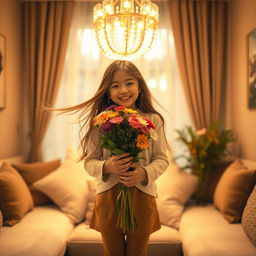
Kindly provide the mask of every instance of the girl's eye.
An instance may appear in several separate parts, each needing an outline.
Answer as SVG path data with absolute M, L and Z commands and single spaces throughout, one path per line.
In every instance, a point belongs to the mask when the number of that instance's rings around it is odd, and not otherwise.
M 126 85 L 130 86 L 134 84 L 133 83 L 129 83 Z
M 111 88 L 118 88 L 118 85 L 112 85 Z

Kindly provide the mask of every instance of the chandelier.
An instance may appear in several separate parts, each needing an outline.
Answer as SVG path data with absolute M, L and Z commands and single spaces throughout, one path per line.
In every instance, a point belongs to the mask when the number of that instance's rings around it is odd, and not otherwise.
M 93 11 L 93 21 L 95 29 L 97 42 L 99 46 L 106 56 L 115 59 L 125 59 L 129 60 L 138 58 L 144 54 L 150 49 L 156 37 L 156 33 L 159 20 L 159 15 L 158 6 L 149 0 L 103 0 L 102 3 L 95 4 Z

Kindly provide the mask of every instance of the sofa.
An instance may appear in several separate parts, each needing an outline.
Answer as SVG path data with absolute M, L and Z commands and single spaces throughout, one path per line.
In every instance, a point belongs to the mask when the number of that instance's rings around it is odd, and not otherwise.
M 196 205 L 193 196 L 198 183 L 197 177 L 185 172 L 181 172 L 176 164 L 172 163 L 161 177 L 157 180 L 158 190 L 157 202 L 162 228 L 151 235 L 148 248 L 148 256 L 183 256 L 251 256 L 256 255 L 256 203 L 256 163 L 248 160 L 238 160 L 247 170 L 242 170 L 235 165 L 231 171 L 229 166 L 216 182 L 211 199 L 206 205 Z M 9 163 L 10 172 L 22 182 L 24 191 L 13 182 L 12 186 L 19 191 L 16 196 L 22 198 L 29 197 L 24 204 L 30 205 L 20 209 L 20 213 L 15 215 L 12 221 L 3 218 L 4 224 L 0 222 L 0 256 L 88 256 L 94 256 L 103 255 L 103 248 L 100 233 L 88 227 L 92 212 L 95 195 L 95 181 L 86 175 L 82 164 L 75 161 L 73 156 L 67 158 L 52 170 L 43 171 L 43 176 L 29 180 L 27 169 L 31 172 L 38 166 L 36 162 L 31 169 L 29 164 L 22 165 L 24 158 L 20 156 L 12 158 L 0 160 L 0 209 L 3 214 L 3 205 L 6 198 L 6 185 L 12 178 L 7 178 L 6 171 L 3 167 L 3 163 Z M 240 202 L 230 210 L 226 205 L 230 195 L 225 199 L 227 184 L 227 179 L 225 175 L 230 179 L 229 175 L 235 173 L 235 179 L 240 170 L 243 178 L 239 181 L 240 191 L 243 182 L 247 185 L 246 194 L 238 199 L 234 199 Z M 40 203 L 35 203 L 38 198 L 38 191 L 43 196 Z M 29 193 L 25 194 L 25 184 L 28 188 Z M 32 206 L 26 202 L 32 200 Z M 237 197 L 237 191 L 232 191 Z M 28 194 L 34 194 L 31 199 Z M 231 179 L 231 186 L 235 181 Z M 13 207 L 14 202 L 8 206 Z M 15 205 L 14 209 L 19 209 Z

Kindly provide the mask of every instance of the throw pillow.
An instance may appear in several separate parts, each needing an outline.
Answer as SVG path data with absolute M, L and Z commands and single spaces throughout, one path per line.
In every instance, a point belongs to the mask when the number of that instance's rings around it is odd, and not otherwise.
M 54 203 L 60 207 L 63 212 L 67 215 L 74 224 L 78 223 L 84 218 L 88 203 L 88 199 L 89 191 L 88 187 L 87 176 L 83 167 L 75 162 L 69 161 L 64 161 L 61 166 L 57 168 L 58 169 L 32 184 L 34 187 L 52 199 Z
M 249 169 L 243 165 L 241 161 L 237 159 L 227 168 L 221 177 L 219 181 L 215 190 L 213 204 L 214 202 L 215 207 L 219 209 L 224 218 L 230 223 L 234 223 L 240 221 L 242 214 L 244 208 L 247 200 L 256 182 L 256 169 Z
M 31 186 L 33 182 L 34 182 L 50 173 L 55 170 L 59 167 L 61 163 L 61 159 L 57 159 L 55 160 L 44 162 L 23 163 L 17 164 L 12 164 L 13 167 L 18 171 L 25 181 L 29 187 L 35 205 L 44 205 L 52 203 L 52 202 L 49 197 L 48 197 L 37 190 Z
M 23 179 L 15 169 L 8 164 L 4 162 L 0 169 L 0 208 L 2 212 L 4 221 L 4 225 L 12 226 L 19 222 L 22 218 L 28 211 L 32 210 L 34 205 L 32 197 L 30 192 L 26 184 Z
M 167 169 L 156 181 L 157 186 L 158 190 L 158 197 L 156 201 L 159 213 L 160 221 L 162 224 L 178 229 L 180 224 L 181 215 L 183 211 L 185 202 L 186 202 L 196 189 L 198 184 L 198 178 L 191 174 L 185 172 L 180 169 L 176 163 L 172 162 Z
M 85 216 L 85 224 L 87 224 L 89 225 L 91 221 L 94 208 L 96 192 L 96 184 L 95 180 L 89 179 L 88 180 L 89 191 L 88 203 L 88 207 Z
M 242 226 L 244 230 L 247 235 L 256 246 L 256 186 L 255 186 L 252 193 L 250 195 L 247 202 L 242 215 Z
M 215 169 L 210 172 L 206 182 L 206 198 L 211 204 L 213 201 L 214 193 L 219 180 L 220 180 L 220 178 L 229 165 L 232 164 L 233 161 L 227 161 L 225 162 L 221 162 Z

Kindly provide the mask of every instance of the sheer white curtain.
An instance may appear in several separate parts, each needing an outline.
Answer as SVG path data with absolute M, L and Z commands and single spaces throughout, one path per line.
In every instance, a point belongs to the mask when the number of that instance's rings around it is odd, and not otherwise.
M 166 121 L 166 128 L 167 138 L 173 150 L 174 155 L 180 154 L 180 147 L 175 138 L 178 136 L 174 129 L 180 129 L 186 124 L 192 124 L 188 111 L 179 75 L 175 51 L 170 19 L 169 9 L 166 2 L 159 2 L 160 14 L 159 34 L 156 42 L 152 50 L 143 57 L 133 62 L 140 70 L 154 97 L 162 106 L 155 105 L 164 117 Z M 113 60 L 107 58 L 102 55 L 98 48 L 93 29 L 92 18 L 92 9 L 95 3 L 87 2 L 77 3 L 72 25 L 63 76 L 58 96 L 55 107 L 65 107 L 78 104 L 90 98 L 96 91 L 106 68 Z M 58 157 L 64 158 L 66 154 L 67 149 L 71 147 L 77 149 L 79 145 L 79 127 L 76 123 L 77 117 L 65 114 L 66 115 L 55 116 L 52 119 L 43 142 L 43 155 L 44 161 Z

